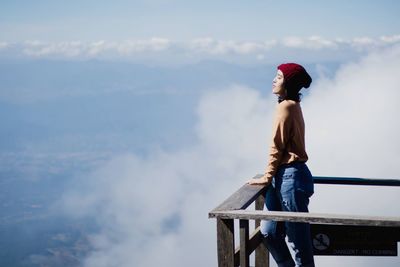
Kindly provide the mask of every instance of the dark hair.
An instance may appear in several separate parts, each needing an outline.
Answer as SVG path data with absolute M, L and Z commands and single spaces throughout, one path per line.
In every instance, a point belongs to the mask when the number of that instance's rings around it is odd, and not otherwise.
M 301 90 L 290 89 L 286 89 L 286 94 L 287 92 L 286 99 L 291 100 L 298 102 L 302 101 L 301 100 L 301 93 L 298 92 Z
M 283 86 L 284 86 L 286 92 L 286 96 L 284 97 L 279 97 L 278 100 L 279 103 L 283 101 L 284 100 L 292 100 L 300 103 L 302 94 L 298 92 L 302 89 L 301 88 L 297 88 L 297 89 L 292 87 L 288 88 L 285 87 L 285 83 Z

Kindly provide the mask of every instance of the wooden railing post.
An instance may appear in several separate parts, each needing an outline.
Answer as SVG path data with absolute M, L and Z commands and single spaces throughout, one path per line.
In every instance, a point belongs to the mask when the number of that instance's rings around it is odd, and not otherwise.
M 259 246 L 256 248 L 255 253 L 255 267 L 269 267 L 269 252 L 264 243 L 265 242 L 260 242 Z M 264 206 L 265 198 L 265 194 L 260 194 L 260 196 L 256 199 L 255 204 L 255 209 L 258 210 L 263 210 Z M 259 227 L 260 225 L 260 220 L 255 220 L 255 228 Z
M 223 219 L 217 218 L 217 239 L 218 261 L 218 267 L 233 267 L 234 265 L 234 219 Z
M 249 255 L 250 255 L 248 243 L 249 241 L 249 221 L 247 220 L 239 220 L 240 228 L 240 266 L 243 267 L 249 267 Z

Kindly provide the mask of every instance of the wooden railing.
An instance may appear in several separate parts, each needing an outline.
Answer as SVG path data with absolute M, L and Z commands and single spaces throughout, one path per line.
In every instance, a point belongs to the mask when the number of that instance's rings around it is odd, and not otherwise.
M 209 213 L 209 218 L 216 218 L 217 222 L 217 235 L 218 267 L 232 267 L 236 266 L 249 267 L 249 257 L 251 253 L 255 252 L 255 267 L 269 267 L 269 253 L 262 240 L 262 236 L 259 228 L 260 220 L 266 220 L 300 222 L 310 223 L 312 227 L 322 225 L 365 226 L 387 230 L 389 230 L 390 239 L 394 242 L 400 241 L 400 217 L 382 217 L 328 214 L 291 212 L 277 212 L 263 211 L 265 197 L 266 187 L 259 185 L 244 185 L 221 204 Z M 400 186 L 400 180 L 386 179 L 374 179 L 339 177 L 314 177 L 314 183 L 319 184 L 364 185 L 379 186 Z M 240 242 L 239 246 L 235 249 L 234 230 L 234 220 L 239 219 Z M 249 220 L 255 220 L 255 229 L 253 233 L 249 234 Z M 254 201 L 255 203 L 255 210 L 246 210 Z M 254 178 L 260 177 L 260 175 L 256 175 Z

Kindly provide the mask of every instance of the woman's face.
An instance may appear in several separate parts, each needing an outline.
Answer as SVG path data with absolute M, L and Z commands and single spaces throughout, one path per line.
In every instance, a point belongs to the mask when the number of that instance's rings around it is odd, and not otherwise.
M 273 93 L 280 96 L 285 96 L 286 92 L 283 85 L 284 81 L 284 77 L 282 72 L 281 70 L 277 70 L 277 73 L 274 79 L 273 78 L 272 91 Z

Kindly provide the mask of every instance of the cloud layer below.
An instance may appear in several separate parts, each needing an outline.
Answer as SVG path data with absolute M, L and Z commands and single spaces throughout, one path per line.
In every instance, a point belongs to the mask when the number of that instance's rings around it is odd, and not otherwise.
M 143 158 L 132 154 L 119 155 L 86 177 L 81 184 L 63 196 L 62 203 L 64 210 L 71 216 L 87 216 L 96 220 L 101 230 L 91 236 L 92 251 L 85 260 L 86 267 L 132 266 L 216 266 L 216 234 L 215 221 L 207 219 L 207 213 L 255 174 L 263 171 L 267 154 L 270 128 L 275 101 L 272 97 L 262 97 L 259 92 L 251 88 L 236 85 L 224 90 L 207 92 L 202 98 L 197 108 L 198 120 L 196 131 L 197 142 L 179 151 L 153 151 Z M 398 178 L 400 125 L 398 119 L 400 108 L 396 103 L 400 96 L 400 45 L 374 53 L 357 62 L 344 65 L 332 79 L 325 78 L 315 81 L 302 103 L 307 125 L 307 141 L 310 158 L 309 165 L 315 175 Z M 338 186 L 317 186 L 311 205 L 311 210 L 317 212 L 333 212 L 399 216 L 400 210 L 394 203 L 399 203 L 399 190 L 388 188 L 366 188 Z M 399 260 L 392 258 L 316 257 L 317 265 L 326 266 L 397 266 Z

